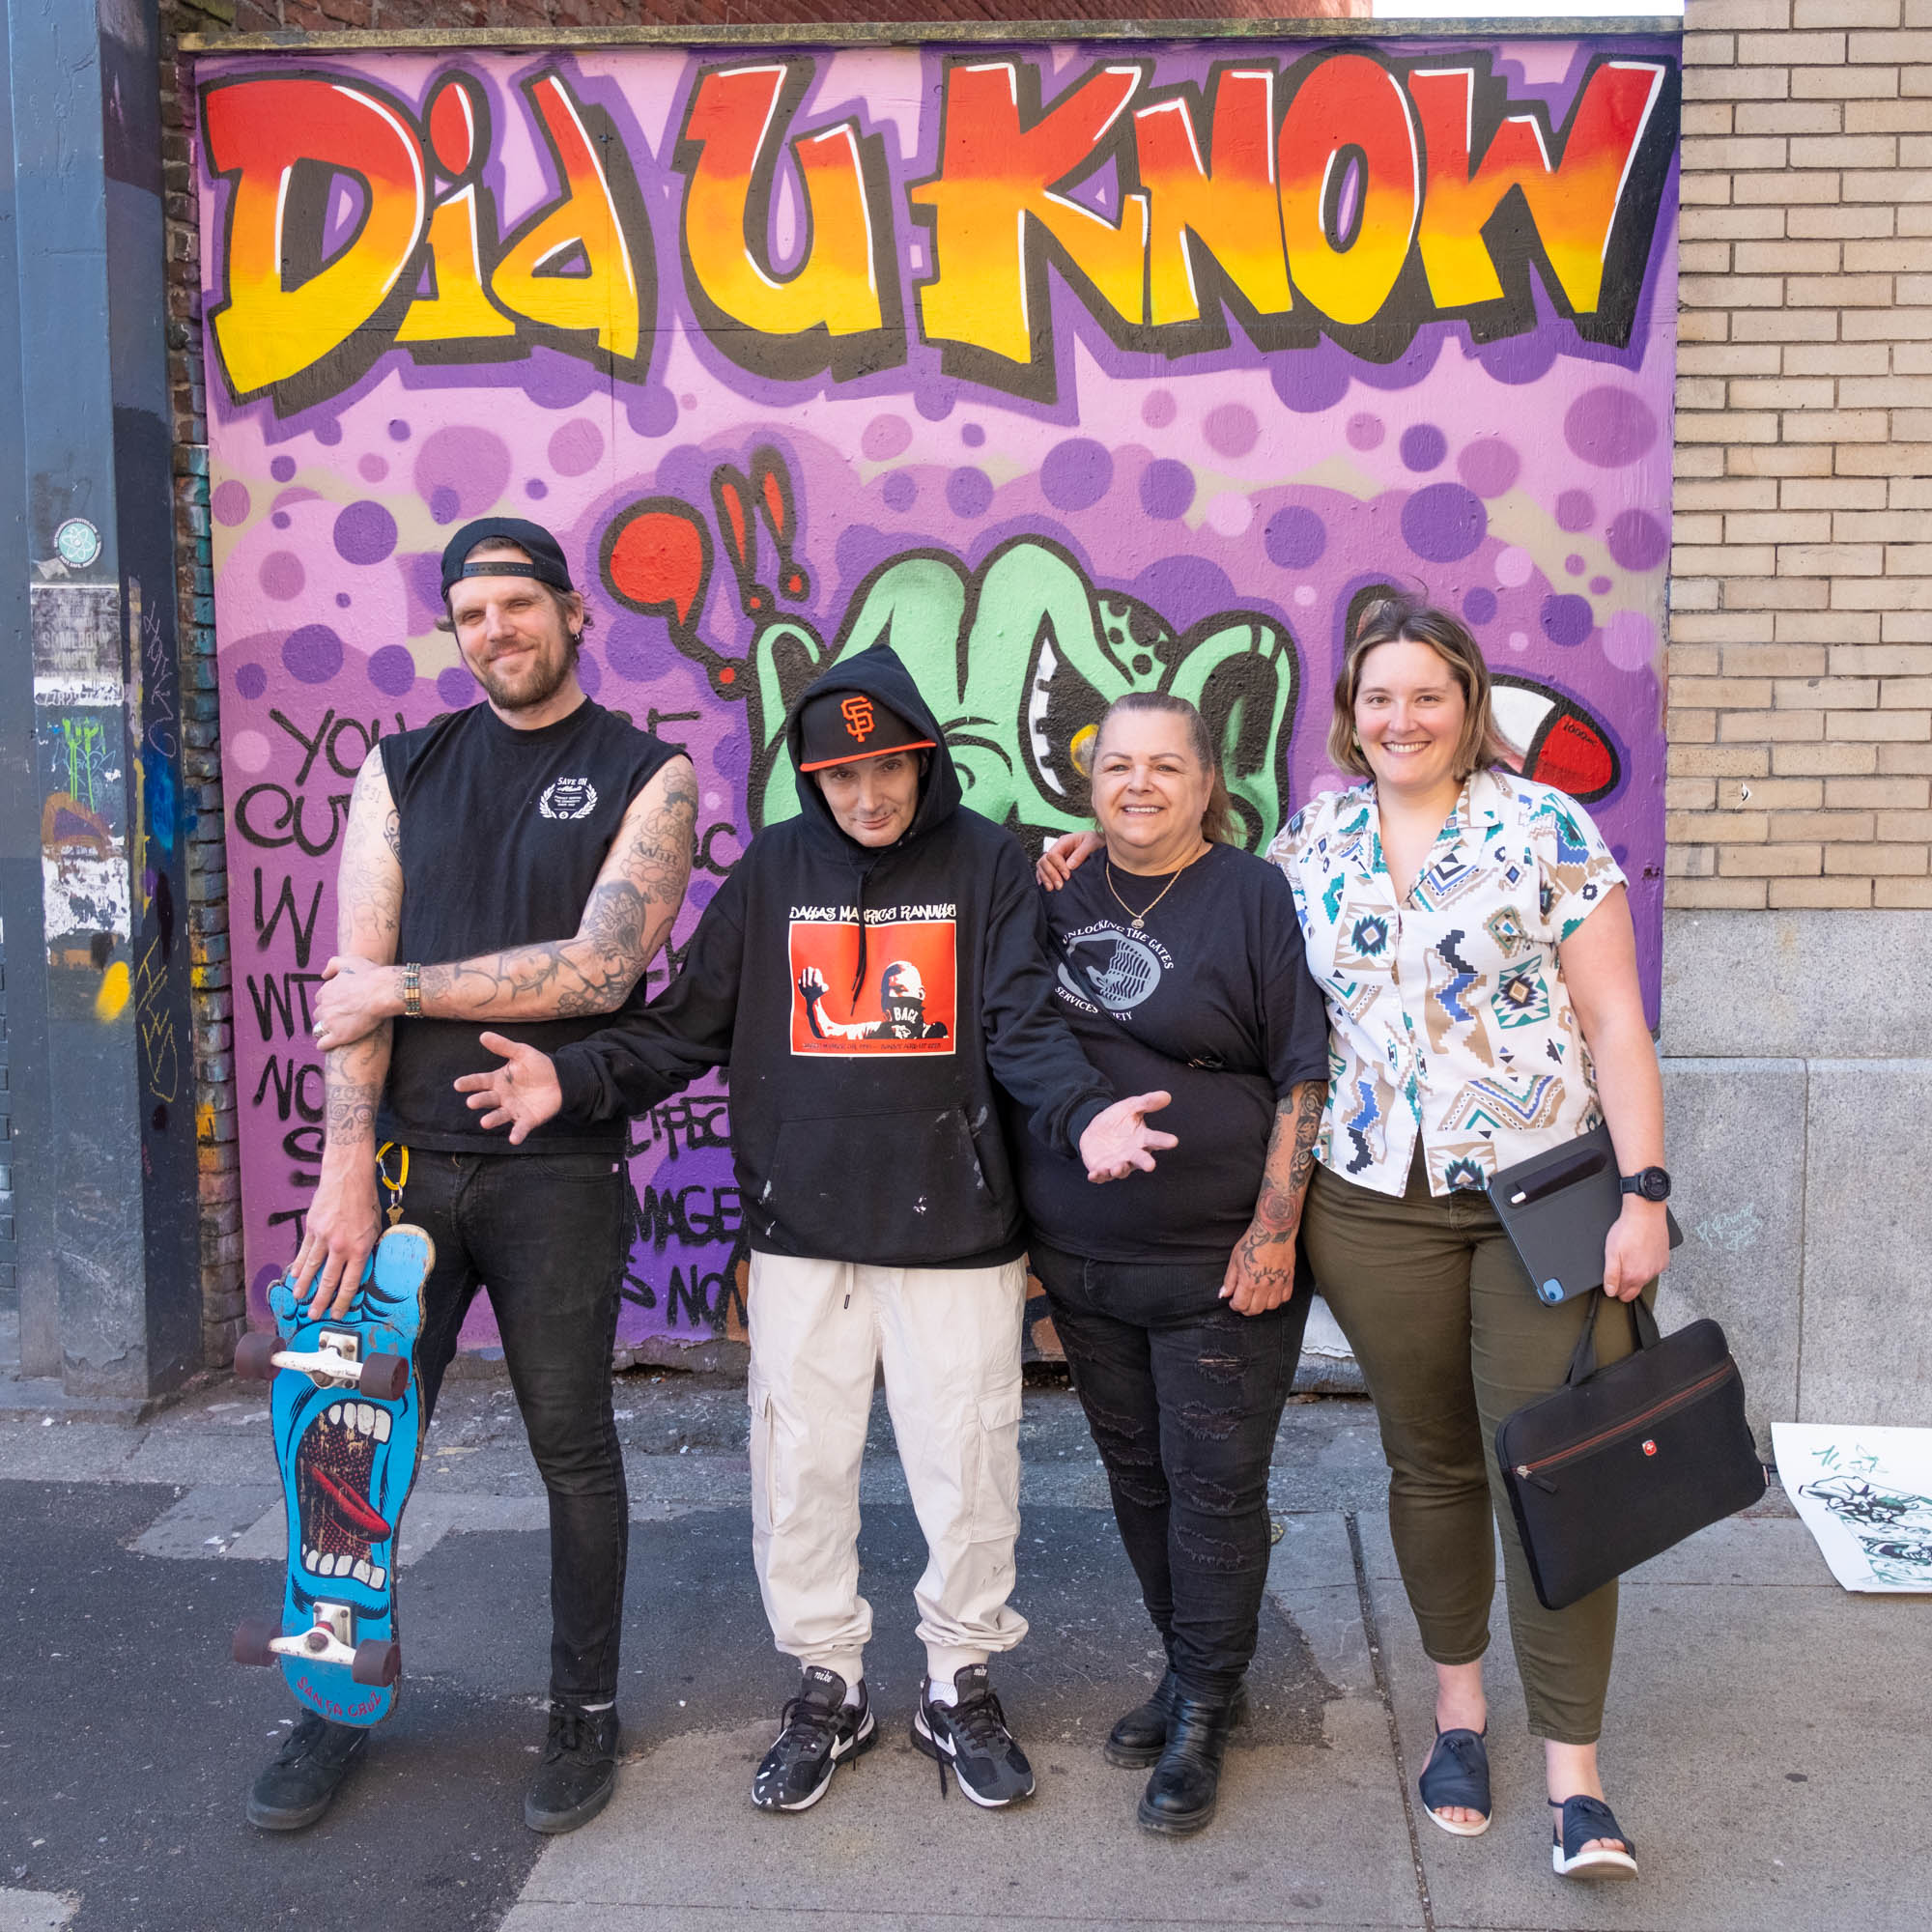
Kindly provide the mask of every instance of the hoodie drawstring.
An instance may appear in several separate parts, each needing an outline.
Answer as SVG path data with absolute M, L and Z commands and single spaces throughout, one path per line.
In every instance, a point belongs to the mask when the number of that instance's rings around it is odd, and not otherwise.
M 860 940 L 857 968 L 851 993 L 851 1010 L 856 1015 L 866 977 L 867 958 L 867 926 L 866 919 L 866 893 L 870 867 L 860 869 L 857 907 Z

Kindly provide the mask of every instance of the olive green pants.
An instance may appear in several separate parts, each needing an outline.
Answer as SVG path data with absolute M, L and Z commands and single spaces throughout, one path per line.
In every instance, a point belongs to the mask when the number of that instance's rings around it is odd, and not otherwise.
M 1558 1612 L 1538 1602 L 1493 1452 L 1496 1426 L 1506 1415 L 1563 1383 L 1583 1323 L 1602 1308 L 1596 1338 L 1600 1365 L 1623 1358 L 1634 1348 L 1632 1318 L 1595 1293 L 1550 1307 L 1541 1302 L 1485 1195 L 1464 1191 L 1433 1198 L 1418 1159 L 1400 1201 L 1357 1185 L 1318 1165 L 1309 1191 L 1300 1238 L 1321 1291 L 1352 1349 L 1376 1406 L 1389 1477 L 1390 1530 L 1403 1579 L 1428 1656 L 1444 1665 L 1473 1662 L 1488 1648 L 1494 1576 L 1492 1514 L 1500 1531 L 1511 1629 L 1532 1733 L 1563 1744 L 1590 1744 L 1599 1738 L 1615 1636 L 1618 1586 L 1613 1582 Z

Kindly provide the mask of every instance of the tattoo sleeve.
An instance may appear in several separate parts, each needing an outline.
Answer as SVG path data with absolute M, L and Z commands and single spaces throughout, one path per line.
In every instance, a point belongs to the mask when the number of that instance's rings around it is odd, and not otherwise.
M 1325 1086 L 1320 1081 L 1307 1081 L 1295 1086 L 1278 1107 L 1267 1151 L 1263 1179 L 1250 1227 L 1241 1243 L 1249 1268 L 1259 1274 L 1293 1266 L 1293 1250 L 1314 1164 L 1314 1149 L 1325 1101 Z
M 387 965 L 395 957 L 402 895 L 398 814 L 378 751 L 372 750 L 358 774 L 352 799 L 337 879 L 337 950 Z M 373 1146 L 376 1112 L 387 1075 L 392 1028 L 385 1020 L 360 1040 L 325 1054 L 325 1152 L 361 1151 Z
M 611 1012 L 623 1003 L 666 940 L 682 902 L 693 860 L 693 838 L 698 800 L 695 775 L 687 758 L 670 761 L 630 808 L 584 908 L 579 931 L 570 939 L 537 943 L 456 962 L 424 965 L 420 984 L 423 1012 L 434 1017 L 496 1021 L 566 1017 Z

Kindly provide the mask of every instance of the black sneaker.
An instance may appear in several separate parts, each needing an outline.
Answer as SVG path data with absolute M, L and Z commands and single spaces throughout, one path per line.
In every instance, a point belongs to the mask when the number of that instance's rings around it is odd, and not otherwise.
M 865 1682 L 861 1679 L 857 1705 L 845 1704 L 846 1683 L 838 1674 L 815 1665 L 804 1669 L 800 1692 L 782 1707 L 781 1733 L 758 1766 L 751 1788 L 753 1804 L 767 1810 L 801 1811 L 816 1804 L 826 1791 L 839 1763 L 868 1750 L 878 1739 Z
M 589 1712 L 554 1701 L 550 1708 L 549 1727 L 543 1757 L 525 1801 L 525 1822 L 530 1830 L 550 1835 L 570 1832 L 590 1821 L 606 1806 L 614 1789 L 619 1724 L 615 1710 Z
M 913 1746 L 939 1761 L 942 1796 L 949 1762 L 966 1798 L 984 1808 L 998 1808 L 1032 1795 L 1036 1783 L 1030 1764 L 1006 1723 L 999 1700 L 991 1690 L 986 1664 L 964 1667 L 954 1675 L 956 1702 L 951 1706 L 930 1701 L 928 1681 L 923 1683 L 920 1704 L 911 1724 Z
M 296 1831 L 313 1824 L 327 1811 L 337 1788 L 368 1744 L 368 1728 L 335 1723 L 312 1712 L 303 1715 L 271 1762 L 255 1780 L 246 1807 L 247 1822 L 265 1831 Z

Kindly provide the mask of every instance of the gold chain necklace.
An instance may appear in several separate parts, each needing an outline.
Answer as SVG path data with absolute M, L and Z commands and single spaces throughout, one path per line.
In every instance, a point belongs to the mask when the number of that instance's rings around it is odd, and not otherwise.
M 1203 849 L 1183 864 L 1145 909 L 1137 913 L 1122 896 L 1114 883 L 1110 861 L 1103 859 L 1103 867 L 1109 890 L 1122 909 L 1129 917 L 1132 930 L 1138 931 L 1143 928 L 1144 923 L 1188 868 L 1211 848 L 1211 844 L 1204 844 Z

